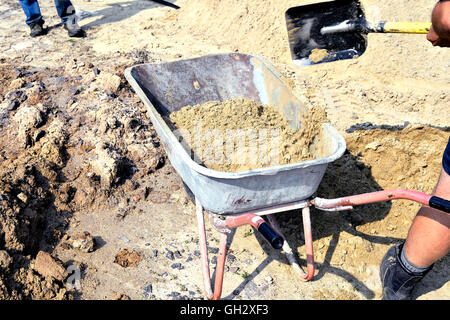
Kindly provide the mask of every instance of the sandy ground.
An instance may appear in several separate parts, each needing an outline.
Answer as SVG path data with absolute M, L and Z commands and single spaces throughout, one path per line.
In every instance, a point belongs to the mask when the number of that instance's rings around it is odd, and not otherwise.
M 75 1 L 76 8 L 93 14 L 79 22 L 89 34 L 86 39 L 70 39 L 62 28 L 51 0 L 39 1 L 50 33 L 32 40 L 18 2 L 5 0 L 0 3 L 1 82 L 0 101 L 0 299 L 118 299 L 203 299 L 203 293 L 194 207 L 183 188 L 183 183 L 170 164 L 142 104 L 123 77 L 123 69 L 138 63 L 158 63 L 217 53 L 238 52 L 264 56 L 279 69 L 285 82 L 305 104 L 324 106 L 331 122 L 347 140 L 347 152 L 328 168 L 317 193 L 325 198 L 391 188 L 406 188 L 431 193 L 439 175 L 443 149 L 449 137 L 450 61 L 448 49 L 431 47 L 423 35 L 369 35 L 369 47 L 361 58 L 303 68 L 294 67 L 290 57 L 284 15 L 287 8 L 312 1 L 286 1 L 226 0 L 171 1 L 178 9 L 148 1 Z M 312 211 L 313 236 L 317 272 L 312 282 L 300 281 L 281 252 L 271 249 L 265 241 L 249 227 L 238 228 L 233 236 L 227 261 L 223 292 L 223 299 L 294 299 L 351 300 L 380 299 L 381 293 L 378 266 L 387 248 L 405 238 L 418 206 L 405 200 L 359 207 L 343 213 Z M 428 21 L 434 0 L 384 2 L 372 0 L 362 2 L 370 15 L 388 20 Z M 449 255 L 439 260 L 413 293 L 416 299 L 450 299 Z M 283 231 L 297 253 L 300 264 L 305 266 L 305 251 L 300 211 L 279 214 Z M 210 257 L 213 263 L 220 235 L 207 223 Z M 82 281 L 74 283 L 74 277 L 58 279 L 61 265 Z M 47 262 L 36 258 L 39 251 L 49 252 L 54 260 Z M 76 289 L 66 288 L 67 283 L 80 284 Z M 88 232 L 91 237 L 79 237 L 80 232 Z M 10 105 L 17 99 L 20 105 Z

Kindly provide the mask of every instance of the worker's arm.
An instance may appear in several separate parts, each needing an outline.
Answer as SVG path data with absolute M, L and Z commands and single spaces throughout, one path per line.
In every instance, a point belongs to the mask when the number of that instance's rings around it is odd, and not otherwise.
M 427 40 L 431 42 L 433 46 L 450 47 L 450 0 L 440 0 L 435 6 L 432 13 L 432 25 L 429 32 L 427 36 Z

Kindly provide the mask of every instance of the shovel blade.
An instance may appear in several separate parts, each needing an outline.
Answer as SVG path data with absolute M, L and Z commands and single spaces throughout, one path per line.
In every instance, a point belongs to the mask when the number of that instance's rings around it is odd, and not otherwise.
M 367 35 L 359 32 L 350 32 L 330 34 L 321 34 L 320 29 L 324 27 L 337 24 L 346 20 L 365 18 L 363 10 L 359 1 L 353 0 L 338 0 L 289 8 L 285 13 L 290 48 L 293 61 L 298 66 L 306 66 L 346 59 L 353 59 L 363 54 L 367 46 Z

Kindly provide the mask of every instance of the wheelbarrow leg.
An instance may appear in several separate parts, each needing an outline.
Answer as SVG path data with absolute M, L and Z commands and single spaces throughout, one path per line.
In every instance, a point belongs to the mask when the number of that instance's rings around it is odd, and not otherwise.
M 219 250 L 217 262 L 215 279 L 214 294 L 212 290 L 211 285 L 210 273 L 207 249 L 206 240 L 206 232 L 204 220 L 203 208 L 197 198 L 196 201 L 196 209 L 198 226 L 200 250 L 201 254 L 201 264 L 204 286 L 206 298 L 210 300 L 215 300 L 220 299 L 222 291 L 223 278 L 227 249 L 227 243 L 228 237 L 226 233 L 221 233 L 219 246 Z
M 309 206 L 302 209 L 302 215 L 304 231 L 307 262 L 307 269 L 306 274 L 297 262 L 294 254 L 291 248 L 286 240 L 284 240 L 283 246 L 282 248 L 285 253 L 288 260 L 291 265 L 294 269 L 299 275 L 302 280 L 309 281 L 314 275 L 314 255 L 312 237 Z M 279 226 L 273 214 L 267 216 L 270 223 L 276 232 L 277 232 L 285 239 L 280 230 Z
M 303 280 L 309 281 L 314 275 L 314 253 L 312 237 L 312 233 L 310 215 L 310 207 L 306 207 L 302 209 L 302 215 L 304 232 L 306 252 L 307 268 L 307 272 L 306 276 Z

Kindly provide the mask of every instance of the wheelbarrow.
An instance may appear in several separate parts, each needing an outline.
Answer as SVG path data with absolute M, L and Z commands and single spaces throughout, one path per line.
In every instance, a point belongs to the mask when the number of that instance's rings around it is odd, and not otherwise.
M 277 108 L 292 128 L 301 128 L 302 122 L 301 113 L 307 109 L 285 84 L 276 68 L 263 58 L 250 55 L 234 53 L 230 54 L 210 55 L 197 58 L 159 64 L 141 64 L 125 69 L 125 77 L 145 105 L 149 116 L 172 165 L 182 179 L 189 193 L 193 194 L 195 200 L 204 287 L 207 299 L 217 299 L 221 297 L 228 237 L 232 229 L 249 224 L 259 231 L 275 249 L 283 249 L 288 260 L 303 280 L 308 281 L 314 277 L 314 256 L 309 208 L 313 206 L 323 210 L 348 210 L 354 205 L 397 199 L 410 199 L 448 212 L 450 205 L 448 201 L 418 192 L 400 190 L 382 191 L 336 199 L 323 199 L 314 196 L 328 164 L 342 156 L 346 149 L 345 140 L 330 123 L 325 123 L 312 149 L 318 156 L 312 160 L 235 172 L 223 172 L 210 169 L 197 162 L 188 146 L 181 142 L 168 118 L 170 114 L 188 105 L 202 104 L 209 101 L 224 101 L 236 98 L 248 98 Z M 297 262 L 294 254 L 281 232 L 273 214 L 302 208 L 302 213 L 307 261 L 306 272 Z M 206 241 L 205 211 L 211 225 L 221 234 L 220 239 L 214 288 L 211 283 Z

